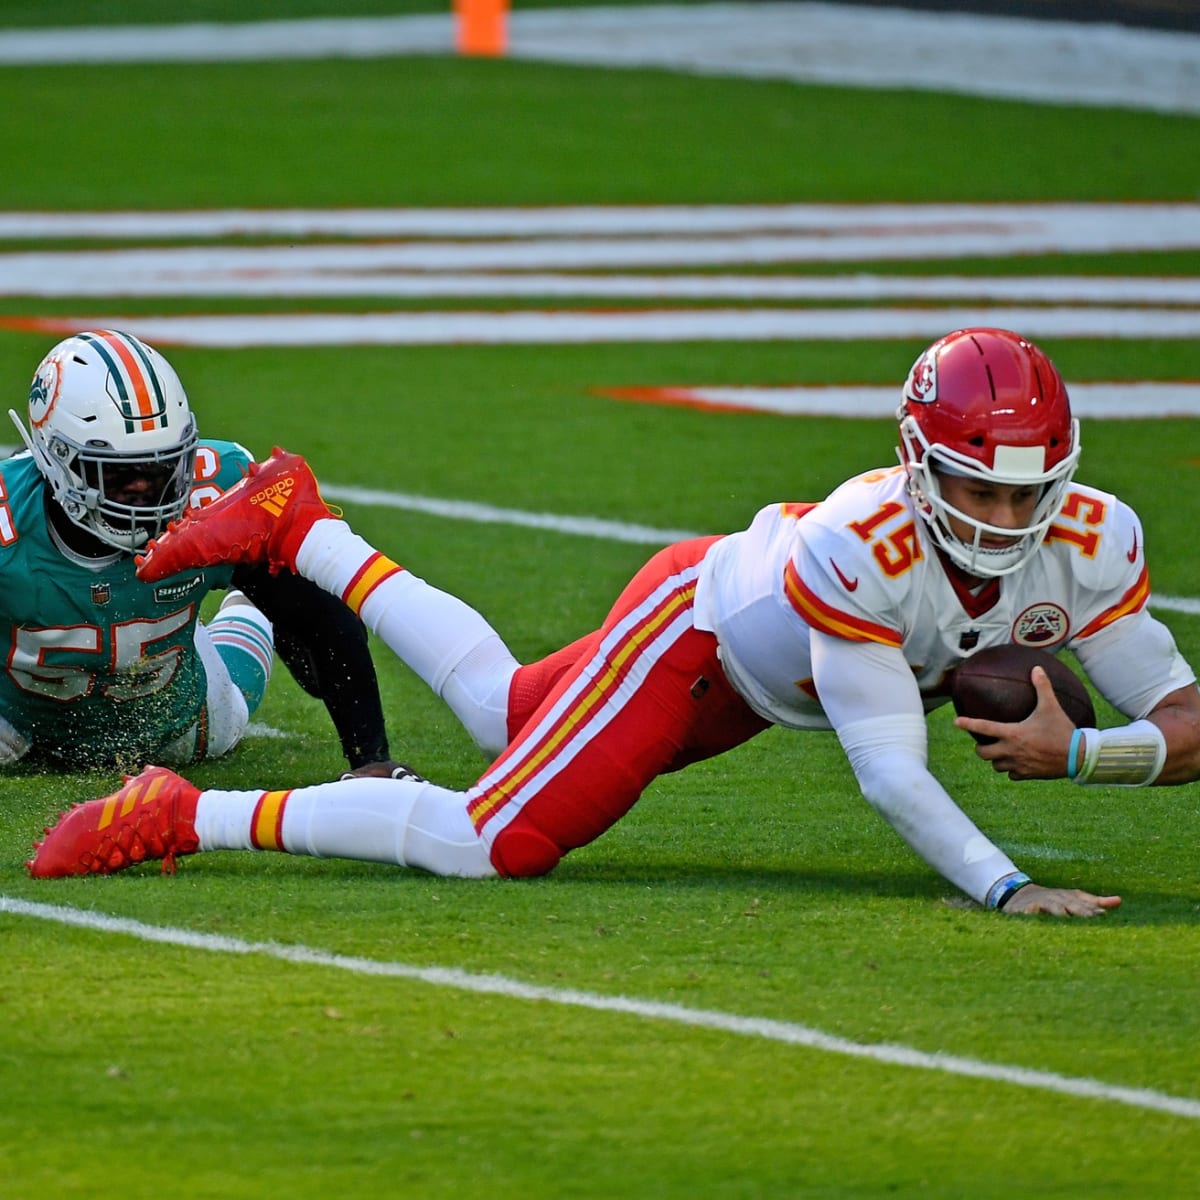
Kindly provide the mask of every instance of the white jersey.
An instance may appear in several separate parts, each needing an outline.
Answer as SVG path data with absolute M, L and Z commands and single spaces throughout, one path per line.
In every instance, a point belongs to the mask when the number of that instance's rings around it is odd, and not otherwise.
M 929 864 L 982 904 L 1017 867 L 970 821 L 928 769 L 925 713 L 947 701 L 947 673 L 978 649 L 1009 642 L 1075 652 L 1090 679 L 1115 708 L 1138 719 L 1169 693 L 1196 681 L 1169 632 L 1146 608 L 1150 590 L 1140 525 L 1131 509 L 1111 495 L 1080 485 L 1072 486 L 1041 547 L 1019 571 L 978 584 L 941 558 L 907 492 L 905 471 L 897 466 L 850 479 L 820 504 L 780 504 L 761 509 L 748 529 L 715 542 L 701 564 L 695 603 L 695 624 L 715 634 L 724 670 L 735 689 L 764 719 L 792 728 L 835 729 L 866 799 Z
M 1087 662 L 1086 643 L 1121 619 L 1143 611 L 1150 592 L 1141 528 L 1133 511 L 1114 496 L 1074 484 L 1039 550 L 1023 569 L 970 592 L 956 568 L 944 565 L 907 493 L 905 472 L 899 466 L 858 475 L 818 505 L 778 504 L 760 510 L 748 529 L 718 541 L 703 561 L 696 597 L 697 625 L 715 633 L 729 680 L 756 712 L 774 723 L 795 728 L 831 728 L 813 680 L 812 633 L 817 631 L 854 642 L 896 647 L 912 671 L 926 713 L 947 701 L 946 675 L 975 650 L 1009 642 L 1057 651 L 1071 647 Z M 1147 682 L 1145 660 L 1132 661 L 1126 671 L 1101 671 L 1097 685 L 1114 705 L 1132 717 L 1141 715 L 1169 692 L 1195 679 L 1178 653 L 1158 658 Z

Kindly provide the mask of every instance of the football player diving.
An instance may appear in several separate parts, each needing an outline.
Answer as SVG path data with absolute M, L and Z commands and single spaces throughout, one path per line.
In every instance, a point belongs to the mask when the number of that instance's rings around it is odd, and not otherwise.
M 307 580 L 252 564 L 191 567 L 149 584 L 136 578 L 134 556 L 187 510 L 209 503 L 245 476 L 252 456 L 236 442 L 199 438 L 183 385 L 163 355 L 131 335 L 113 331 L 80 332 L 56 345 L 38 366 L 30 391 L 26 423 L 9 411 L 27 447 L 0 465 L 0 768 L 76 770 L 100 766 L 134 770 L 150 762 L 184 764 L 225 754 L 237 745 L 265 692 L 276 650 L 303 688 L 326 704 L 351 770 L 373 763 L 397 769 L 390 757 L 376 677 L 363 624 L 339 601 Z M 199 621 L 201 600 L 226 589 L 224 603 L 206 625 Z
M 28 865 L 34 877 L 115 872 L 140 861 L 221 849 L 254 849 L 387 862 L 463 877 L 539 875 L 620 820 L 655 777 L 732 748 L 770 725 L 836 732 L 865 798 L 925 862 L 981 905 L 1006 912 L 1095 917 L 1120 904 L 1120 897 L 1034 882 L 974 824 L 929 769 L 925 715 L 947 701 L 948 674 L 978 648 L 1010 644 L 1072 650 L 1098 691 L 1131 722 L 1114 728 L 1077 730 L 1060 707 L 1042 667 L 1032 670 L 1038 708 L 1019 724 L 958 717 L 958 727 L 996 738 L 975 753 L 1015 779 L 1070 778 L 1082 785 L 1178 784 L 1200 778 L 1200 692 L 1168 629 L 1151 615 L 1143 534 L 1136 514 L 1115 496 L 1073 481 L 1081 447 L 1065 384 L 1045 353 L 1014 332 L 980 327 L 955 331 L 924 350 L 906 379 L 898 412 L 900 464 L 856 475 L 819 503 L 776 503 L 763 508 L 742 532 L 685 541 L 656 553 L 622 592 L 600 629 L 537 663 L 520 665 L 482 615 L 376 551 L 328 510 L 303 459 L 279 451 L 243 483 L 148 546 L 138 573 L 147 580 L 170 579 L 197 563 L 252 562 L 297 572 L 340 598 L 448 703 L 493 762 L 473 786 L 457 792 L 418 778 L 362 778 L 288 790 L 200 791 L 166 768 L 152 768 L 110 797 L 82 804 L 61 818 Z M 253 499 L 282 481 L 293 499 L 278 520 Z

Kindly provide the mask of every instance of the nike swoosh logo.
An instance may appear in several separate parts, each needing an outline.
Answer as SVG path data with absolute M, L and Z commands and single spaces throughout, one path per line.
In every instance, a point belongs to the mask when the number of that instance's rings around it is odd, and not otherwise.
M 854 580 L 847 578 L 837 565 L 832 558 L 829 561 L 835 573 L 847 591 L 852 592 L 859 586 L 859 581 L 856 577 Z
M 1136 562 L 1138 554 L 1138 540 L 1135 532 L 1132 550 L 1128 552 L 1127 557 L 1129 562 L 1132 563 Z

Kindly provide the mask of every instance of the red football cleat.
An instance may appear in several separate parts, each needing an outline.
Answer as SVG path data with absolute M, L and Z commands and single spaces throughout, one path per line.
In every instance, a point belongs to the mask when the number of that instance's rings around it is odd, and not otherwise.
M 135 777 L 127 777 L 123 787 L 110 795 L 75 806 L 47 830 L 44 842 L 34 844 L 35 856 L 25 864 L 32 878 L 56 878 L 75 875 L 110 874 L 145 861 L 163 859 L 163 873 L 173 873 L 175 857 L 193 853 L 200 847 L 194 824 L 199 789 L 168 769 L 151 766 Z
M 285 568 L 294 570 L 296 553 L 315 521 L 338 515 L 325 504 L 310 468 L 302 458 L 276 447 L 269 459 L 249 467 L 249 475 L 208 505 L 188 512 L 157 539 L 149 542 L 143 554 L 137 557 L 137 575 L 143 581 L 154 582 L 187 569 L 221 563 L 266 563 L 273 574 Z

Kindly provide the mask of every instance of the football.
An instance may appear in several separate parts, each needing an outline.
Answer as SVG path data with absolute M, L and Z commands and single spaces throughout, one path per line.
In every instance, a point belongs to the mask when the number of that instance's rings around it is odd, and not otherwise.
M 950 686 L 952 702 L 957 715 L 1009 723 L 1022 721 L 1031 714 L 1036 706 L 1036 692 L 1029 679 L 1033 666 L 1040 666 L 1046 671 L 1060 705 L 1077 727 L 1095 727 L 1096 719 L 1091 697 L 1081 679 L 1067 666 L 1045 650 L 1012 644 L 983 649 L 968 658 L 954 671 Z M 995 740 L 974 735 L 981 744 Z

